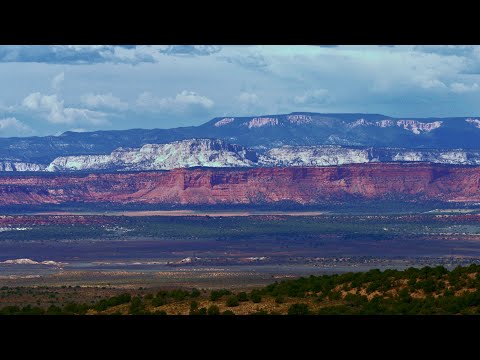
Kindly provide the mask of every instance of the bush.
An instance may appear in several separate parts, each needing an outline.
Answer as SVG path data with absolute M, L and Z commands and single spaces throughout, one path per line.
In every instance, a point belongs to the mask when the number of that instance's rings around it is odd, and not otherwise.
M 233 311 L 229 310 L 224 310 L 226 311 L 222 312 L 222 315 L 235 315 L 235 313 Z
M 285 302 L 285 298 L 281 295 L 277 295 L 275 299 L 275 303 L 278 304 L 283 304 Z
M 455 295 L 453 290 L 449 289 L 447 289 L 446 291 L 445 289 L 444 296 L 447 297 L 453 297 Z
M 60 307 L 53 305 L 52 305 L 47 309 L 46 314 L 49 315 L 61 315 L 62 313 L 62 309 Z
M 268 315 L 268 311 L 264 310 L 260 310 L 258 311 L 251 314 L 252 315 Z
M 309 308 L 307 304 L 299 303 L 298 303 L 291 305 L 288 309 L 288 315 L 309 315 L 310 313 Z
M 105 300 L 100 300 L 94 307 L 94 309 L 98 312 L 104 311 L 108 308 L 107 301 Z
M 190 304 L 190 310 L 189 314 L 192 315 L 197 315 L 198 313 L 198 302 L 194 301 L 193 300 Z
M 331 291 L 329 295 L 329 299 L 333 301 L 338 300 L 342 299 L 341 298 L 341 293 L 338 291 Z
M 237 297 L 240 302 L 244 302 L 248 301 L 248 297 L 246 292 L 241 292 L 237 294 Z
M 157 307 L 168 304 L 167 303 L 167 299 L 166 298 L 157 296 L 158 297 L 153 298 L 152 301 L 152 305 L 155 307 Z
M 198 315 L 207 315 L 207 309 L 204 307 L 200 308 L 198 311 Z
M 231 291 L 230 291 L 226 289 L 223 289 L 219 290 L 215 290 L 211 292 L 210 296 L 210 300 L 212 301 L 216 301 L 220 299 L 222 297 L 226 295 L 231 295 Z
M 229 307 L 235 307 L 239 305 L 239 302 L 237 297 L 235 296 L 230 296 L 227 300 L 226 305 Z
M 256 291 L 252 291 L 250 295 L 250 298 L 253 303 L 260 303 L 262 299 L 261 295 Z
M 181 301 L 185 299 L 186 297 L 190 295 L 190 293 L 184 290 L 172 290 L 169 295 L 169 297 L 170 297 L 177 301 Z
M 416 284 L 416 288 L 418 289 L 422 289 L 424 292 L 428 294 L 433 292 L 436 290 L 436 286 L 434 281 L 433 280 L 429 278 L 429 279 L 422 281 L 421 281 Z
M 88 310 L 89 306 L 86 304 L 67 303 L 64 308 L 64 313 L 67 314 L 74 314 L 85 315 Z
M 27 305 L 27 306 L 22 308 L 21 313 L 23 315 L 43 315 L 45 314 L 45 310 L 39 307 L 31 307 L 31 305 Z
M 135 315 L 140 315 L 144 314 L 145 306 L 142 302 L 141 298 L 137 296 L 131 300 L 131 303 L 129 309 L 130 314 Z
M 201 294 L 201 292 L 197 289 L 195 288 L 191 291 L 190 296 L 192 298 L 196 298 L 200 296 Z
M 220 312 L 219 307 L 215 305 L 212 305 L 208 308 L 207 313 L 209 315 L 220 315 Z

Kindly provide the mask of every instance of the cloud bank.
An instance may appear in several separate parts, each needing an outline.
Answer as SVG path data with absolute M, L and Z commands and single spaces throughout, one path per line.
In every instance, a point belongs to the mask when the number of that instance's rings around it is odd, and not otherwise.
M 480 46 L 463 45 L 389 46 L 322 45 L 314 46 L 290 46 L 146 45 L 99 45 L 13 46 L 9 45 L 0 47 L 0 119 L 15 119 L 4 122 L 0 136 L 7 133 L 22 136 L 31 132 L 39 135 L 54 134 L 73 129 L 92 130 L 138 128 L 159 128 L 198 125 L 216 116 L 243 116 L 308 111 L 323 112 L 382 113 L 389 116 L 418 117 L 480 116 Z

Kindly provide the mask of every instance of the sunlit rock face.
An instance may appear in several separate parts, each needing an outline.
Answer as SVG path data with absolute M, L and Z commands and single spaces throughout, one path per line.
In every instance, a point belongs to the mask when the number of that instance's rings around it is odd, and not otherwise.
M 222 140 L 214 139 L 191 139 L 164 144 L 147 144 L 140 148 L 126 149 L 120 148 L 107 155 L 85 155 L 62 157 L 56 158 L 48 165 L 8 161 L 0 162 L 0 171 L 42 171 L 55 172 L 84 171 L 88 172 L 103 171 L 132 171 L 155 170 L 169 170 L 179 168 L 204 167 L 310 167 L 365 163 L 390 162 L 428 162 L 441 164 L 464 165 L 480 165 L 480 151 L 456 149 L 449 150 L 433 149 L 408 149 L 351 147 L 331 145 L 313 146 L 285 146 L 269 149 L 249 149 L 239 145 L 230 144 Z
M 97 170 L 163 170 L 201 166 L 206 167 L 250 167 L 255 165 L 257 158 L 255 153 L 241 146 L 229 144 L 221 140 L 203 139 L 192 139 L 183 141 L 161 144 L 148 144 L 139 149 L 118 149 L 108 155 L 94 155 L 63 157 L 57 158 L 47 167 L 47 171 Z
M 103 173 L 89 174 L 51 174 L 42 176 L 16 175 L 12 174 L 0 177 L 0 205 L 29 204 L 95 203 L 100 202 L 125 204 L 134 203 L 161 204 L 257 204 L 287 202 L 302 204 L 312 204 L 351 200 L 377 200 L 381 199 L 419 201 L 433 200 L 442 201 L 480 202 L 480 167 L 473 167 L 431 164 L 397 164 L 371 163 L 321 167 L 280 167 L 240 169 L 216 169 L 212 168 L 180 169 L 158 172 Z

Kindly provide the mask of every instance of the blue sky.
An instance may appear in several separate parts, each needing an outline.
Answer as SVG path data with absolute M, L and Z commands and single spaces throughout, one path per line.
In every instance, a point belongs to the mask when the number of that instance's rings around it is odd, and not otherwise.
M 56 135 L 68 130 L 81 131 L 140 128 L 166 128 L 201 124 L 216 116 L 240 116 L 285 113 L 296 111 L 380 113 L 400 117 L 417 117 L 480 116 L 480 46 L 209 46 L 170 45 L 158 46 L 94 46 L 57 46 L 0 46 L 0 136 Z

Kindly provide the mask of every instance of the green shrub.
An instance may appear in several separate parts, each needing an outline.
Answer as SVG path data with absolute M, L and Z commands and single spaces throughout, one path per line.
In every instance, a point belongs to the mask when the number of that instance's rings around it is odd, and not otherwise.
M 207 313 L 209 315 L 220 315 L 220 311 L 218 306 L 216 305 L 212 305 L 208 308 Z
M 190 310 L 189 314 L 192 315 L 197 315 L 198 313 L 198 302 L 196 301 L 192 301 L 190 304 Z
M 252 315 L 268 315 L 268 311 L 264 310 L 260 310 L 258 311 L 251 314 Z
M 294 303 L 296 304 L 292 304 L 288 309 L 288 315 L 309 315 L 310 313 L 309 307 L 307 304 L 301 303 Z
M 246 292 L 241 292 L 237 294 L 237 297 L 240 302 L 244 302 L 248 301 L 248 296 Z
M 230 296 L 227 300 L 226 305 L 229 307 L 235 307 L 239 305 L 239 302 L 237 297 L 235 296 Z
M 333 301 L 340 300 L 341 298 L 341 293 L 338 291 L 331 291 L 329 295 L 329 299 Z
M 171 291 L 170 290 L 169 297 L 175 300 L 176 301 L 181 301 L 188 297 L 190 294 L 188 291 L 176 289 Z
M 260 303 L 262 299 L 262 298 L 259 292 L 257 291 L 252 291 L 250 295 L 250 298 L 253 303 Z
M 164 305 L 166 305 L 168 303 L 166 298 L 162 297 L 160 297 L 157 295 L 158 296 L 152 299 L 152 304 L 154 307 L 158 307 Z
M 203 307 L 198 310 L 198 315 L 207 315 L 207 308 Z
M 192 298 L 196 298 L 200 296 L 201 294 L 201 292 L 197 289 L 195 288 L 191 290 L 190 297 Z
M 132 299 L 131 302 L 129 309 L 129 313 L 133 315 L 142 315 L 144 314 L 145 306 L 141 298 L 137 296 Z
M 47 309 L 46 314 L 49 315 L 61 315 L 62 313 L 62 308 L 59 307 L 54 305 L 52 305 Z
M 215 290 L 211 292 L 210 296 L 210 300 L 212 301 L 216 301 L 226 295 L 231 295 L 231 291 L 230 291 L 226 289 L 223 289 L 219 290 Z

